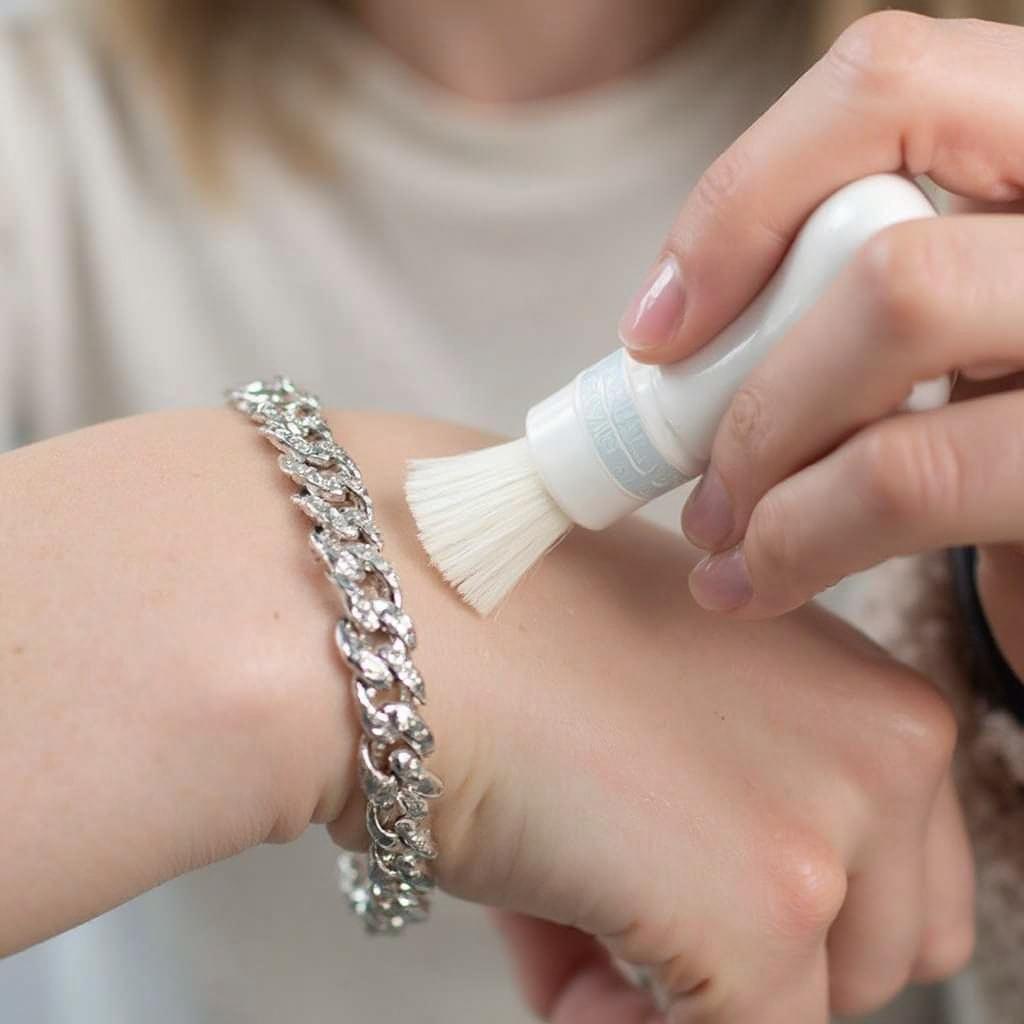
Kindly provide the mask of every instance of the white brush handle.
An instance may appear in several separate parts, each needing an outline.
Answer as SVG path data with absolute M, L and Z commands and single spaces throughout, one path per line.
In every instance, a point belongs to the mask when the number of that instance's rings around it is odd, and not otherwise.
M 648 366 L 632 360 L 622 348 L 580 374 L 572 383 L 528 411 L 526 433 L 534 465 L 551 496 L 573 522 L 591 529 L 602 529 L 657 497 L 700 475 L 707 464 L 716 428 L 740 384 L 771 348 L 817 300 L 864 241 L 894 223 L 937 215 L 933 205 L 916 185 L 899 175 L 883 174 L 864 178 L 841 189 L 818 207 L 804 225 L 774 276 L 746 310 L 711 342 L 689 358 L 670 366 Z M 949 398 L 947 379 L 919 384 L 906 407 L 917 409 L 939 406 Z

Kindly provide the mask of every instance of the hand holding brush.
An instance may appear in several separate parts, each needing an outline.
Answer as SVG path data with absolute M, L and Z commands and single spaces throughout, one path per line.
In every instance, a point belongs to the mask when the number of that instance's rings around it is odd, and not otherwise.
M 935 216 L 935 210 L 917 186 L 899 175 L 873 175 L 844 187 L 820 205 L 804 225 L 778 270 L 757 298 L 709 344 L 683 361 L 665 367 L 639 363 L 621 349 L 579 374 L 575 380 L 528 411 L 524 439 L 469 454 L 412 462 L 406 492 L 423 544 L 437 568 L 481 614 L 492 612 L 519 580 L 575 524 L 598 531 L 705 471 L 715 430 L 733 395 L 746 377 L 818 299 L 863 243 L 891 224 Z M 926 384 L 907 400 L 915 407 L 943 402 L 949 395 L 944 379 Z M 664 270 L 656 273 L 652 287 L 658 289 Z

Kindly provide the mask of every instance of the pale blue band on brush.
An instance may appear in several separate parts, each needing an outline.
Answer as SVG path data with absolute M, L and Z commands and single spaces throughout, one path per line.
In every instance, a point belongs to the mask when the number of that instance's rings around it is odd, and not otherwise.
M 687 479 L 663 458 L 650 439 L 638 412 L 626 373 L 625 352 L 619 349 L 583 372 L 578 379 L 577 394 L 580 414 L 597 454 L 605 468 L 618 485 L 631 496 L 646 502 L 682 485 Z

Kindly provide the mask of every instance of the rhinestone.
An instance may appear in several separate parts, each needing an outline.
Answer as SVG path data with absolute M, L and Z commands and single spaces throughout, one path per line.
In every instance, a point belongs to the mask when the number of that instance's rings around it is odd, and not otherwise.
M 397 821 L 394 826 L 395 832 L 408 847 L 421 856 L 431 860 L 437 857 L 437 850 L 428 828 L 413 819 L 403 818 Z
M 364 630 L 371 633 L 377 632 L 381 626 L 381 621 L 374 607 L 375 603 L 361 596 L 353 598 L 346 592 L 349 616 Z
M 356 660 L 360 673 L 370 683 L 380 685 L 390 683 L 392 679 L 391 669 L 383 659 L 371 650 L 365 649 L 357 653 Z
M 395 667 L 394 673 L 405 688 L 414 696 L 418 703 L 425 704 L 425 685 L 421 675 L 409 660 L 399 666 Z
M 423 720 L 410 705 L 399 702 L 393 702 L 380 707 L 379 712 L 387 717 L 393 729 L 402 737 L 419 753 L 424 756 L 428 755 L 433 749 L 434 742 L 432 733 Z
M 344 579 L 354 582 L 360 582 L 365 579 L 366 574 L 363 565 L 363 560 L 350 550 L 346 550 L 339 553 L 334 565 L 334 572 Z
M 414 694 L 418 702 L 425 703 L 425 689 L 422 677 L 409 658 L 406 647 L 403 641 L 395 639 L 391 644 L 380 649 L 381 654 L 391 667 L 394 674 L 403 685 Z
M 411 790 L 398 790 L 397 801 L 403 812 L 404 816 L 418 820 L 424 818 L 428 813 L 429 805 L 423 797 Z
M 380 620 L 385 627 L 399 637 L 409 650 L 416 646 L 417 638 L 411 617 L 395 605 L 387 602 L 387 608 L 379 610 Z

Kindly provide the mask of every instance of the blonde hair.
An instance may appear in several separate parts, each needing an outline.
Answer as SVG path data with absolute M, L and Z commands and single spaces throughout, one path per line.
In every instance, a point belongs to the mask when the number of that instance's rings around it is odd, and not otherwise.
M 292 5 L 281 0 L 96 0 L 107 39 L 135 54 L 140 54 L 151 70 L 180 134 L 189 166 L 208 187 L 223 183 L 221 151 L 226 133 L 235 128 L 253 124 L 295 166 L 314 174 L 331 170 L 330 160 L 315 133 L 279 88 L 274 70 L 285 63 L 313 89 L 335 87 L 340 71 L 315 40 L 325 17 L 339 16 L 344 0 L 307 0 Z M 896 5 L 870 0 L 801 0 L 805 9 L 807 63 L 825 51 L 842 29 L 863 15 L 893 6 L 939 17 L 976 17 L 1005 22 L 1023 22 L 1020 0 L 919 0 Z
M 102 41 L 117 54 L 140 58 L 153 79 L 180 136 L 188 166 L 205 185 L 215 189 L 223 183 L 222 153 L 225 136 L 237 127 L 254 126 L 297 168 L 313 174 L 329 171 L 331 161 L 294 104 L 295 91 L 281 91 L 277 72 L 284 63 L 312 89 L 329 89 L 337 84 L 339 68 L 317 41 L 318 14 L 336 18 L 342 5 L 338 0 L 306 0 L 292 5 L 281 0 L 95 0 L 92 8 Z

